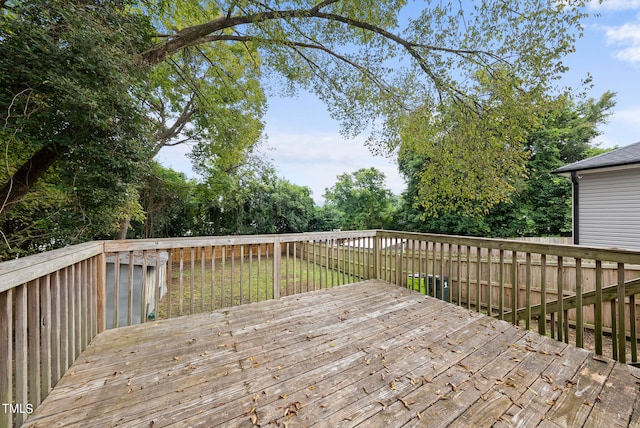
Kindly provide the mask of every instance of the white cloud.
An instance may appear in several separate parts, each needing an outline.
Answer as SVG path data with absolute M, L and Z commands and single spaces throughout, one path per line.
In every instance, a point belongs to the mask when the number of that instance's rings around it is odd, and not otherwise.
M 640 64 L 640 46 L 636 46 L 628 48 L 617 51 L 614 55 L 615 58 L 625 62 L 628 62 L 634 64 Z
M 629 108 L 616 111 L 613 116 L 612 121 L 623 123 L 629 125 L 635 126 L 640 128 L 640 107 L 633 108 Z
M 633 64 L 640 64 L 640 14 L 636 16 L 634 21 L 630 21 L 616 26 L 605 26 L 601 27 L 605 33 L 605 38 L 607 46 L 615 46 L 613 55 L 616 59 Z M 640 0 L 638 0 L 639 6 L 640 8 Z
M 612 27 L 605 27 L 605 33 L 608 44 L 624 44 L 631 43 L 632 45 L 636 45 L 640 44 L 640 19 L 636 18 L 636 22 L 626 23 L 620 26 Z
M 374 167 L 386 175 L 386 187 L 396 194 L 400 194 L 406 186 L 397 169 L 395 162 L 384 157 L 373 155 L 364 144 L 364 137 L 346 141 L 339 133 L 323 132 L 291 133 L 283 132 L 269 132 L 268 146 L 272 149 L 270 153 L 278 170 L 278 174 L 295 184 L 308 187 L 312 190 L 314 200 L 318 203 L 323 203 L 324 190 L 336 184 L 336 177 L 341 174 L 354 172 L 359 169 Z

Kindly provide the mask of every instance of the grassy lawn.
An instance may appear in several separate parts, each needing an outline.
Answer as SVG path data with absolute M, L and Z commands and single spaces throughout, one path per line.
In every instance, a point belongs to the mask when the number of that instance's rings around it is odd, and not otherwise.
M 203 267 L 201 261 L 196 261 L 192 266 L 191 262 L 184 263 L 181 272 L 179 263 L 173 263 L 171 271 L 170 289 L 160 302 L 157 318 L 164 318 L 210 311 L 215 309 L 271 299 L 273 298 L 273 269 L 272 260 L 258 262 L 255 257 L 251 262 L 245 257 L 244 261 L 229 258 L 223 263 L 218 258 L 213 265 L 209 259 Z M 336 286 L 357 281 L 360 278 L 302 260 L 282 255 L 281 266 L 280 295 L 282 296 Z

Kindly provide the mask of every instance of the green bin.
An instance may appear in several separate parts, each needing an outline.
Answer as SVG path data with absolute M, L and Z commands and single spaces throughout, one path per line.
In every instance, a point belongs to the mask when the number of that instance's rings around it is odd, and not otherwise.
M 448 277 L 444 276 L 441 285 L 441 278 L 439 275 L 435 275 L 435 297 L 442 300 L 449 302 L 449 290 Z M 433 275 L 429 274 L 428 277 L 428 286 L 429 290 L 428 293 L 431 297 L 434 295 L 433 290 Z
M 418 291 L 423 294 L 426 294 L 425 278 L 424 274 L 415 273 L 408 276 L 408 288 L 409 288 L 415 291 Z

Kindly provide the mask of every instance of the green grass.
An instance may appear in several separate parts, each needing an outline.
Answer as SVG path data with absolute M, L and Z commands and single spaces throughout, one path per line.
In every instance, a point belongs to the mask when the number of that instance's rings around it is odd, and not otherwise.
M 258 265 L 256 257 L 250 262 L 246 256 L 243 263 L 239 258 L 233 259 L 228 258 L 223 264 L 218 258 L 212 266 L 211 260 L 207 261 L 203 267 L 201 261 L 196 261 L 192 266 L 191 262 L 184 263 L 181 275 L 179 263 L 173 263 L 170 282 L 170 289 L 160 302 L 156 318 L 165 318 L 204 312 L 231 306 L 272 299 L 274 294 L 272 260 L 262 260 Z M 289 295 L 324 288 L 328 288 L 357 281 L 357 277 L 302 260 L 284 255 L 281 262 L 280 296 Z

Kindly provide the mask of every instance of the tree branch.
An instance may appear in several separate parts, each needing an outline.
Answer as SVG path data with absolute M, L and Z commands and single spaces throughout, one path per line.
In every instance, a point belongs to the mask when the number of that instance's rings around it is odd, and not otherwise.
M 252 36 L 244 36 L 224 34 L 220 35 L 213 35 L 203 39 L 207 42 L 224 41 L 236 41 L 244 43 L 249 42 L 257 42 L 277 44 L 293 47 L 313 49 L 324 52 L 342 62 L 356 69 L 362 73 L 368 78 L 372 80 L 379 88 L 391 95 L 394 95 L 392 89 L 383 81 L 373 74 L 365 67 L 321 44 L 284 40 L 277 40 Z M 309 62 L 305 55 L 300 55 L 308 62 Z M 300 50 L 294 49 L 299 54 Z M 317 67 L 317 64 L 313 64 Z
M 418 50 L 437 51 L 466 56 L 489 56 L 494 59 L 503 60 L 497 56 L 485 51 L 465 49 L 456 49 L 419 44 L 411 42 L 383 28 L 366 22 L 336 14 L 322 12 L 320 9 L 339 0 L 326 0 L 309 9 L 281 10 L 274 10 L 231 17 L 223 16 L 209 22 L 187 28 L 181 31 L 168 41 L 159 44 L 142 54 L 143 60 L 151 64 L 159 63 L 179 50 L 188 47 L 215 40 L 224 40 L 225 34 L 213 35 L 214 33 L 239 26 L 283 19 L 310 19 L 314 18 L 333 22 L 337 22 L 373 33 L 393 42 L 404 48 L 409 55 L 414 58 L 418 65 L 439 90 L 452 92 L 461 97 L 465 95 L 462 91 L 448 84 L 433 72 L 425 59 Z M 284 40 L 279 43 L 285 44 L 288 42 Z M 321 49 L 317 44 L 315 49 Z
M 64 148 L 54 142 L 43 147 L 30 157 L 30 159 L 21 166 L 0 189 L 0 199 L 3 203 L 0 206 L 0 219 L 2 219 L 6 214 L 30 189 L 62 155 Z
M 196 111 L 194 107 L 193 98 L 191 98 L 184 107 L 180 115 L 176 120 L 171 127 L 167 128 L 162 123 L 162 127 L 156 134 L 157 143 L 155 146 L 153 156 L 154 156 L 159 152 L 162 147 L 167 146 L 176 145 L 178 144 L 169 144 L 168 142 L 179 135 L 188 123 L 190 119 Z

